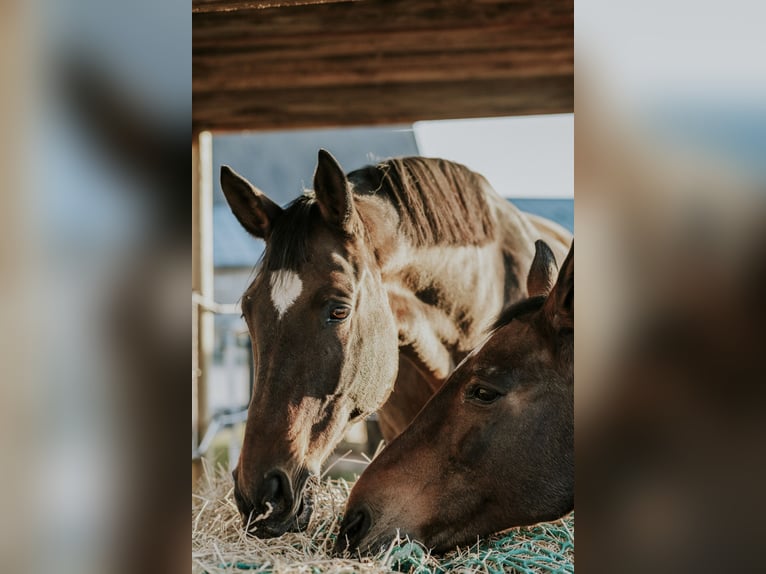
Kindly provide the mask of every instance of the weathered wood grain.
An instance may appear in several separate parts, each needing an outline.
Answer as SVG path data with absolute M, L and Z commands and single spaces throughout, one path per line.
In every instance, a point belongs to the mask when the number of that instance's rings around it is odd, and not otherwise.
M 250 9 L 258 9 L 328 3 L 347 3 L 361 0 L 192 0 L 192 12 L 220 12 Z
M 455 0 L 360 0 L 273 8 L 196 12 L 193 16 L 193 120 L 195 129 L 233 130 L 397 123 L 426 119 L 565 112 L 573 109 L 573 0 L 459 2 Z M 250 3 L 216 2 L 215 5 Z

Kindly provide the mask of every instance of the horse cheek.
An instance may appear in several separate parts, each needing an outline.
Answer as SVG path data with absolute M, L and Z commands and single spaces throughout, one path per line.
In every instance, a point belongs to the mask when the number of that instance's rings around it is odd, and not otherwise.
M 382 295 L 368 299 L 368 308 L 359 310 L 359 315 L 365 314 L 368 319 L 359 327 L 357 348 L 354 353 L 357 364 L 357 384 L 361 390 L 358 395 L 357 406 L 367 412 L 374 412 L 384 403 L 394 386 L 398 370 L 399 357 L 397 328 L 387 303 L 387 298 Z

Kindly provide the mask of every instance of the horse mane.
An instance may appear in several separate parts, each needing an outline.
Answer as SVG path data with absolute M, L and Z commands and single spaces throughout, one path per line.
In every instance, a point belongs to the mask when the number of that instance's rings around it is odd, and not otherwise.
M 546 300 L 546 296 L 536 296 L 519 301 L 508 306 L 501 312 L 490 329 L 491 333 L 507 325 L 513 320 L 538 310 L 542 307 Z
M 406 157 L 387 160 L 376 165 L 348 174 L 352 183 L 367 180 L 367 187 L 377 194 L 386 196 L 396 208 L 400 219 L 400 230 L 417 247 L 441 245 L 479 245 L 487 243 L 494 238 L 495 228 L 480 176 L 463 165 L 442 159 L 415 157 Z
M 353 185 L 355 194 L 384 196 L 395 206 L 400 219 L 400 231 L 417 247 L 443 245 L 481 245 L 493 239 L 495 231 L 493 221 L 480 176 L 463 165 L 440 159 L 407 157 L 388 160 L 356 170 L 346 176 Z M 285 207 L 284 211 L 275 224 L 261 260 L 262 266 L 271 271 L 282 269 L 296 269 L 307 260 L 309 238 L 321 217 L 314 193 L 308 190 Z

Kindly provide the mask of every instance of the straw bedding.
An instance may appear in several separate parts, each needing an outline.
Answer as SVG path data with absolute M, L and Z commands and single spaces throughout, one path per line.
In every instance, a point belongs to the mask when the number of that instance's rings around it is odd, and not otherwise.
M 330 555 L 339 528 L 345 501 L 352 485 L 342 479 L 325 478 L 309 485 L 314 495 L 314 514 L 307 532 L 287 534 L 275 539 L 263 540 L 245 537 L 233 497 L 231 476 L 224 472 L 209 472 L 192 499 L 192 572 L 197 573 L 248 572 L 291 573 L 350 572 L 373 573 L 397 571 L 416 573 L 456 571 L 465 572 L 560 572 L 565 573 L 574 572 L 574 513 L 557 521 L 524 528 L 516 528 L 443 556 L 433 556 L 420 545 L 405 539 L 396 540 L 379 556 L 364 558 L 337 558 Z

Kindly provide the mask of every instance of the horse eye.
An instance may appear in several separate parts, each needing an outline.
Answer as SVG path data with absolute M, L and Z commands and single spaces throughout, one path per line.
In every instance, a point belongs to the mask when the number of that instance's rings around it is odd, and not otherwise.
M 501 393 L 493 389 L 485 387 L 479 385 L 475 385 L 469 389 L 467 397 L 481 403 L 488 404 L 494 402 L 501 396 Z
M 339 322 L 347 319 L 350 314 L 350 308 L 346 306 L 336 306 L 331 309 L 330 314 L 330 322 Z

